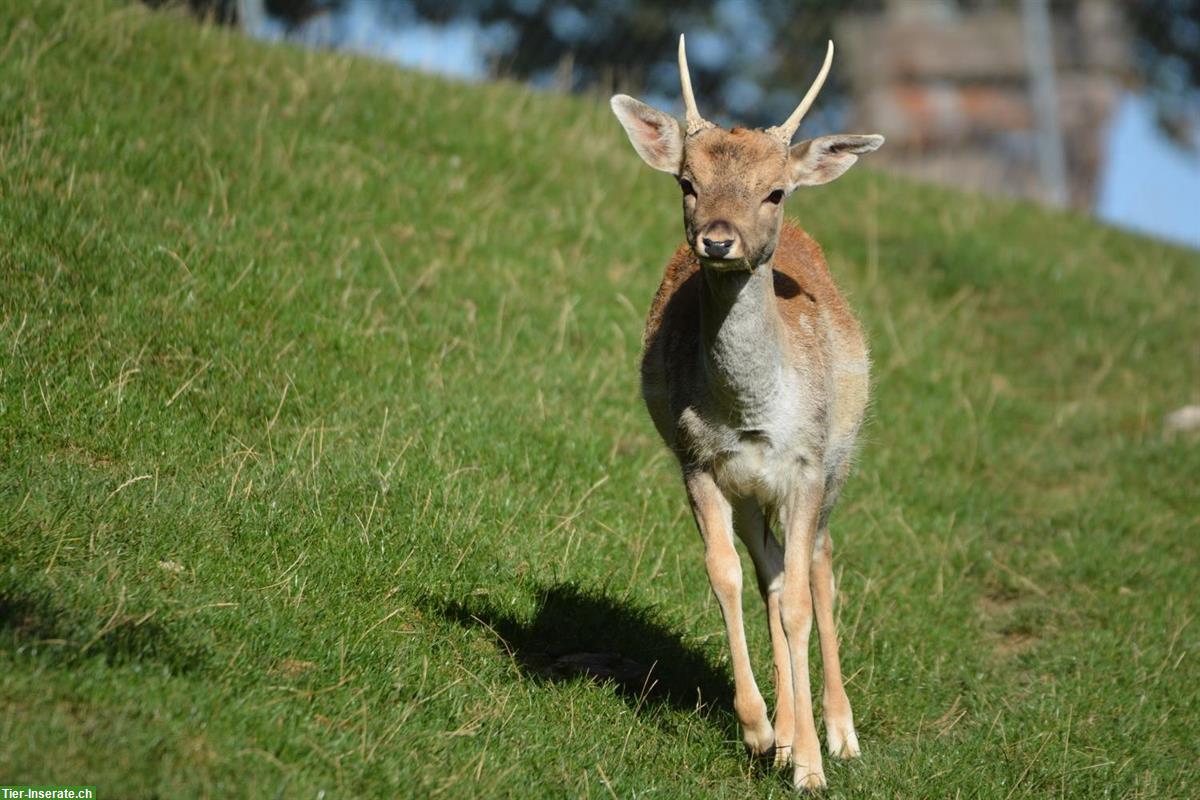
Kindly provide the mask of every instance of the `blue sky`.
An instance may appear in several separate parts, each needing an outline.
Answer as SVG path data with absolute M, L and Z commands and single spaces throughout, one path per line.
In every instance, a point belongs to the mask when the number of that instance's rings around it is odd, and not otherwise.
M 1107 155 L 1100 175 L 1095 210 L 1096 215 L 1104 221 L 1200 249 L 1200 136 L 1196 137 L 1193 150 L 1189 151 L 1169 140 L 1156 125 L 1152 105 L 1144 99 L 1130 93 L 1122 99 L 1107 132 Z

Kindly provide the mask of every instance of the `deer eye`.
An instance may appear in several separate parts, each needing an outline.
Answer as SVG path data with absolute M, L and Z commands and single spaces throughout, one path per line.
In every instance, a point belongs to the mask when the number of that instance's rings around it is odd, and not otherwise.
M 765 199 L 764 202 L 776 205 L 780 204 L 784 197 L 784 191 L 781 189 L 776 189 L 769 194 Z
M 681 177 L 677 179 L 684 195 L 695 197 L 696 193 L 692 183 L 687 179 Z

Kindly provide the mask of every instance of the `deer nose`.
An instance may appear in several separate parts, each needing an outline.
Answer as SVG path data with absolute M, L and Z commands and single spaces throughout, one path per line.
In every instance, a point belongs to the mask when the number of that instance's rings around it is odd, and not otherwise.
M 705 252 L 707 256 L 714 258 L 724 258 L 730 251 L 734 243 L 734 239 L 716 240 L 705 237 L 702 240 L 705 247 Z

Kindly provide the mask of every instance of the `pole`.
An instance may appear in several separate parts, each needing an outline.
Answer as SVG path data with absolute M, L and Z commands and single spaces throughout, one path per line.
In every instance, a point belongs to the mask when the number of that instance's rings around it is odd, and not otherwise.
M 1069 198 L 1062 133 L 1057 114 L 1057 97 L 1051 23 L 1047 0 L 1022 0 L 1022 14 L 1027 68 L 1030 78 L 1031 99 L 1037 131 L 1037 157 L 1043 196 L 1047 203 L 1057 206 L 1065 206 Z

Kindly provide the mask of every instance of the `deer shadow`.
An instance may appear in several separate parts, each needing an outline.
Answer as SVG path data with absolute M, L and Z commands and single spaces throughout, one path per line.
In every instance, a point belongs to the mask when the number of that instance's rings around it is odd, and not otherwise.
M 569 584 L 540 588 L 537 593 L 537 610 L 531 621 L 523 621 L 487 602 L 454 602 L 431 609 L 444 618 L 468 628 L 479 628 L 493 638 L 498 648 L 510 655 L 527 679 L 546 685 L 587 679 L 609 687 L 635 709 L 662 707 L 682 711 L 695 711 L 732 732 L 736 730 L 731 701 L 732 683 L 725 672 L 714 667 L 701 650 L 684 642 L 679 634 L 657 620 L 652 610 Z

